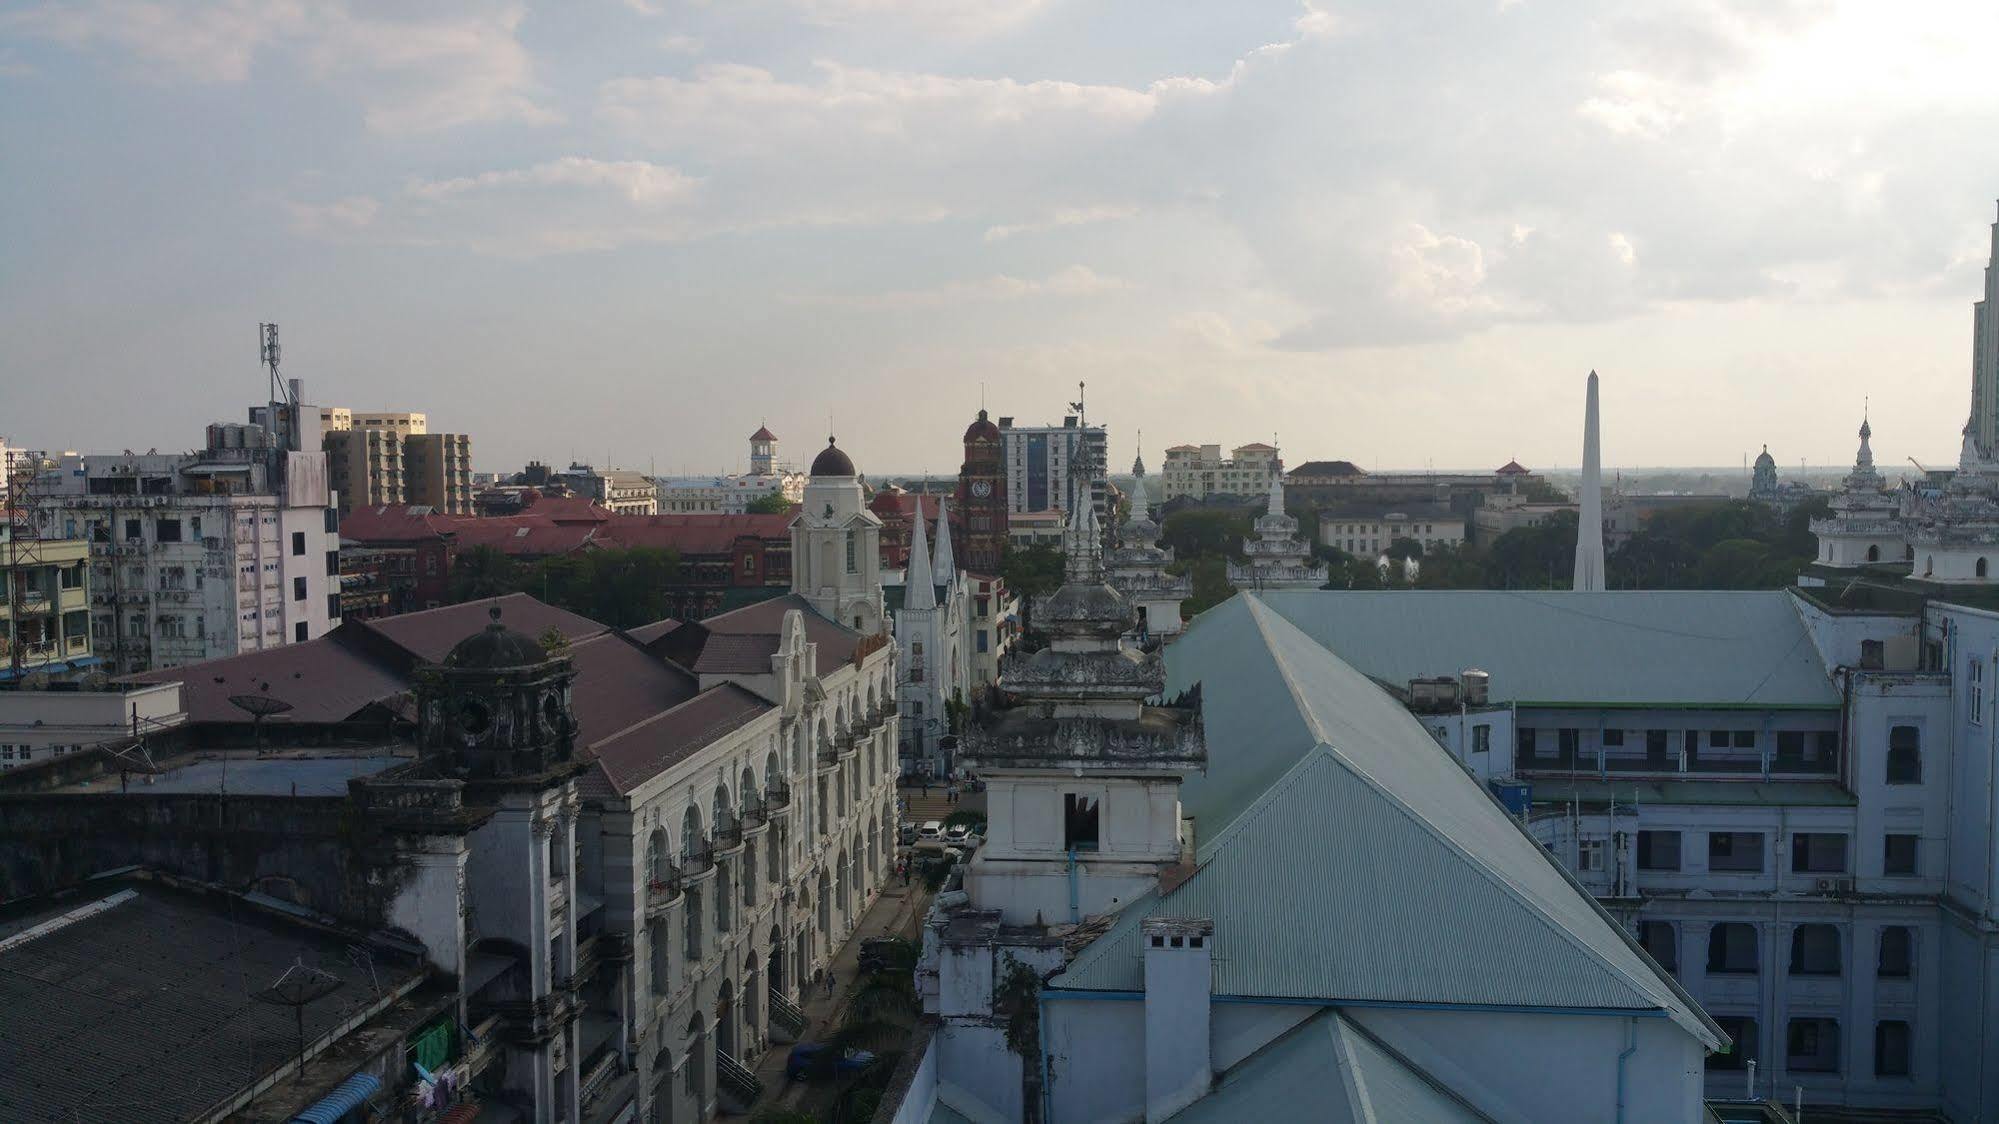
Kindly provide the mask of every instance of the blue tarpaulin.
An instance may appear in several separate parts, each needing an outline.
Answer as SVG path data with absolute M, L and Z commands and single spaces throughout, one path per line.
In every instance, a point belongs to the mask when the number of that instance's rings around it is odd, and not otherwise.
M 329 1095 L 292 1118 L 292 1124 L 337 1124 L 352 1111 L 365 1103 L 368 1097 L 380 1089 L 380 1079 L 370 1074 L 356 1074 L 347 1078 Z

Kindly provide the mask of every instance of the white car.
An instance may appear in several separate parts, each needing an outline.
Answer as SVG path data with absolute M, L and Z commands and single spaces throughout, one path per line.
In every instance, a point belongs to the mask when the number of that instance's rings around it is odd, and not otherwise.
M 954 845 L 966 843 L 972 833 L 968 824 L 959 823 L 951 826 L 945 833 L 945 841 Z
M 917 833 L 919 841 L 940 841 L 943 835 L 943 826 L 941 821 L 931 820 L 923 823 L 919 828 Z

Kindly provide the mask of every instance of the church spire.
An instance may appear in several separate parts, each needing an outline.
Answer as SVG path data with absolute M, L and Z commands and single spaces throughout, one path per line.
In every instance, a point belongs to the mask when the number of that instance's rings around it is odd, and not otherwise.
M 955 580 L 956 568 L 944 497 L 940 496 L 935 532 L 936 538 L 933 562 L 933 570 L 935 577 L 948 584 Z
M 913 496 L 915 504 L 905 578 L 904 606 L 911 610 L 931 610 L 937 607 L 930 553 L 925 533 L 925 521 L 921 506 L 922 495 Z
M 1076 486 L 1077 500 L 1073 506 L 1064 538 L 1064 547 L 1066 555 L 1065 578 L 1068 583 L 1098 583 L 1101 579 L 1101 536 L 1090 497 L 1092 480 L 1086 477 L 1078 480 Z

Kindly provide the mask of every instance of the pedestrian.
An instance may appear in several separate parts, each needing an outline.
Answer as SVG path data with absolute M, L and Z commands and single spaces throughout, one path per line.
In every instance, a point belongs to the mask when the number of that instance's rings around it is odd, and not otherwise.
M 927 799 L 929 792 L 929 779 L 926 775 L 922 782 L 922 796 Z
M 829 999 L 833 996 L 835 988 L 835 973 L 829 969 L 825 975 L 825 994 Z

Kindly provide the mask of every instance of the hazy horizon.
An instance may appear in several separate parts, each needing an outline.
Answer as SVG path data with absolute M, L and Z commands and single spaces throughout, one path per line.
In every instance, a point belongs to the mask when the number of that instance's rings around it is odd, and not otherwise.
M 960 434 L 978 408 L 1045 424 L 1087 379 L 1091 418 L 1111 425 L 1113 467 L 1176 443 L 1279 441 L 1291 461 L 1544 467 L 1578 460 L 1584 375 L 1602 372 L 1605 453 L 1630 462 L 1736 462 L 1767 444 L 1781 464 L 1845 465 L 1869 398 L 1879 464 L 1906 465 L 1904 449 L 1953 450 L 1969 401 L 1970 333 L 1999 185 L 1999 110 L 1990 82 L 1999 5 L 1577 3 L 1524 0 L 1376 5 L 1267 0 L 1171 6 L 1132 0 L 745 0 L 737 4 L 479 2 L 217 5 L 181 0 L 17 4 L 0 18 L 0 432 L 23 446 L 91 451 L 184 447 L 264 393 L 253 342 L 259 320 L 282 324 L 286 368 L 318 403 L 428 412 L 434 429 L 470 433 L 479 471 L 574 459 L 670 474 L 740 471 L 748 432 L 766 422 L 803 465 L 832 428 L 859 464 L 956 469 Z

